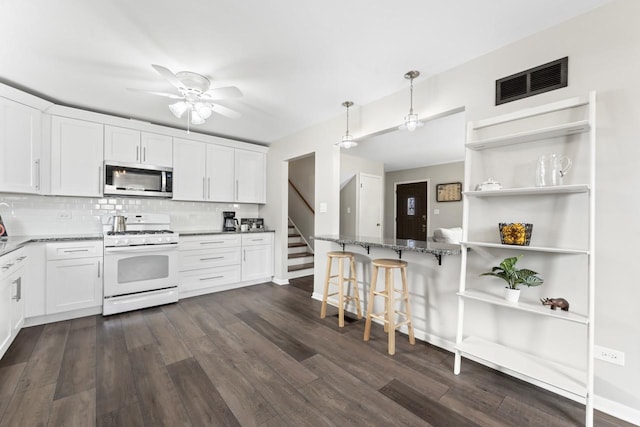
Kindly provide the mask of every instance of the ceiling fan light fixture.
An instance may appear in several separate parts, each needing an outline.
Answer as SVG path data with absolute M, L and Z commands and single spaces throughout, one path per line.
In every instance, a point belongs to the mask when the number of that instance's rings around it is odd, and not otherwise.
M 212 114 L 212 108 L 210 104 L 204 103 L 197 103 L 196 106 L 197 112 L 200 117 L 205 120 L 209 118 Z
M 170 110 L 173 115 L 178 118 L 181 118 L 183 114 L 187 111 L 188 107 L 187 103 L 183 101 L 180 101 L 173 104 L 170 104 L 169 107 Z
M 357 146 L 358 144 L 353 138 L 349 131 L 349 108 L 354 105 L 352 101 L 346 101 L 340 104 L 346 108 L 347 121 L 346 124 L 346 133 L 339 142 L 335 143 L 335 146 L 342 148 L 348 149 Z
M 423 123 L 418 120 L 418 115 L 413 112 L 413 80 L 419 76 L 420 72 L 416 70 L 412 70 L 405 73 L 404 78 L 410 80 L 410 107 L 409 114 L 405 116 L 403 124 L 398 128 L 401 130 L 407 130 L 410 132 L 414 131 L 417 128 L 423 126 Z
M 205 119 L 199 115 L 198 111 L 196 111 L 195 109 L 191 111 L 191 124 L 196 125 L 204 124 L 205 123 Z

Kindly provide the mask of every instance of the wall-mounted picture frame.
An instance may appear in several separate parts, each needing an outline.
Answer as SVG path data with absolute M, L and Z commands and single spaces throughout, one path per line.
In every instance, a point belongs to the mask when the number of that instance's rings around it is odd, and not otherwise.
M 453 202 L 462 200 L 461 194 L 462 190 L 462 182 L 455 182 L 453 183 L 445 183 L 436 185 L 436 202 Z

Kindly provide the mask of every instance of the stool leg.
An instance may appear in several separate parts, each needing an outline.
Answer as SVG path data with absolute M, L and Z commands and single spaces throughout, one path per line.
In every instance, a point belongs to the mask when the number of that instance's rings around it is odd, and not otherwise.
M 344 296 L 344 264 L 342 259 L 338 259 L 338 293 L 339 315 L 339 327 L 344 327 L 344 303 L 345 305 Z
M 362 314 L 360 297 L 359 296 L 359 289 L 357 279 L 355 257 L 351 257 L 350 262 L 350 269 L 351 273 L 349 278 L 352 279 L 354 294 L 355 292 L 355 299 L 357 306 L 357 318 L 360 319 L 363 317 Z
M 388 352 L 391 356 L 395 354 L 395 308 L 394 293 L 393 270 L 389 268 L 386 271 L 386 283 L 385 283 L 387 295 L 387 311 L 386 316 L 388 323 Z
M 377 280 L 378 272 L 378 267 L 374 265 L 373 269 L 369 295 L 368 305 L 366 318 L 364 336 L 364 341 L 368 341 L 370 337 L 371 325 L 371 315 L 373 310 L 374 298 L 374 294 Z
M 328 257 L 327 259 L 327 263 L 326 276 L 322 303 L 320 317 L 325 319 L 327 307 L 327 303 L 329 288 L 330 275 L 331 271 L 332 258 Z
M 415 345 L 415 340 L 414 331 L 410 309 L 407 276 L 406 267 L 402 267 L 401 270 L 403 286 L 403 290 L 406 308 L 405 309 L 406 314 L 408 323 L 407 323 L 409 334 L 409 341 L 411 345 Z

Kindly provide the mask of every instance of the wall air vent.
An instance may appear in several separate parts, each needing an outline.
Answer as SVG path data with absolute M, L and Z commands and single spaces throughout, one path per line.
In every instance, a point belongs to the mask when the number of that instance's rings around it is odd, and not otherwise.
M 502 104 L 546 92 L 568 86 L 568 56 L 531 69 L 524 71 L 496 80 L 496 105 Z

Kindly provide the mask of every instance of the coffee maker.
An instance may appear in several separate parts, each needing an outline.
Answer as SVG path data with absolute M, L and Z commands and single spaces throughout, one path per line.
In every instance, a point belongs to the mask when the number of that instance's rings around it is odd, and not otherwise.
M 235 217 L 235 212 L 233 211 L 223 211 L 223 231 L 236 231 L 236 227 L 238 223 L 237 219 Z

